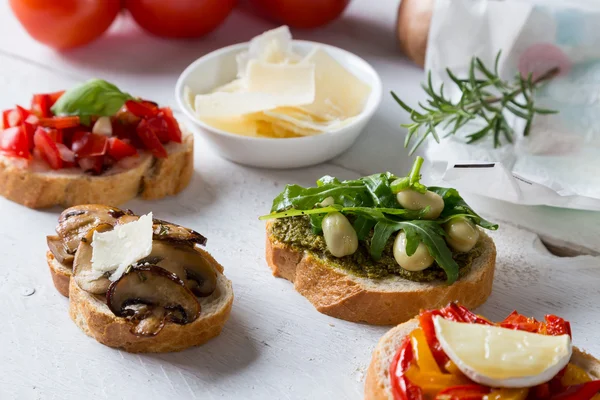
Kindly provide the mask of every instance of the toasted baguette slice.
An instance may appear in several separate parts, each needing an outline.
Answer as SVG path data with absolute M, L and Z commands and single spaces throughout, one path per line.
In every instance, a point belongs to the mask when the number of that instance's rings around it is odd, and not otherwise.
M 52 279 L 55 287 L 59 293 L 66 297 L 69 297 L 69 291 L 70 281 L 72 274 L 72 268 L 67 267 L 60 263 L 54 256 L 51 251 L 48 250 L 46 254 L 47 263 L 49 267 Z
M 496 249 L 492 239 L 483 232 L 479 232 L 484 249 L 483 253 L 473 261 L 472 268 L 468 275 L 449 286 L 444 282 L 419 283 L 396 277 L 377 279 L 359 277 L 351 274 L 342 269 L 329 265 L 308 252 L 301 252 L 279 241 L 269 234 L 269 224 L 267 224 L 266 259 L 275 276 L 284 278 L 294 283 L 295 289 L 308 299 L 319 312 L 341 319 L 377 325 L 395 325 L 406 321 L 418 314 L 421 309 L 432 309 L 441 307 L 452 301 L 457 301 L 469 308 L 474 308 L 484 303 L 491 293 L 495 267 Z
M 131 353 L 152 352 L 151 353 L 180 351 L 190 347 L 200 345 L 219 335 L 230 313 L 234 296 L 231 282 L 223 274 L 223 267 L 208 253 L 200 249 L 195 249 L 203 254 L 214 267 L 218 276 L 216 289 L 209 297 L 199 298 L 201 306 L 201 313 L 198 319 L 186 325 L 179 325 L 172 323 L 167 323 L 157 335 L 149 337 L 142 337 L 134 335 L 130 332 L 132 325 L 127 319 L 115 316 L 105 303 L 97 297 L 81 289 L 77 284 L 75 279 L 70 280 L 69 292 L 70 296 L 69 315 L 76 325 L 89 336 L 101 343 L 110 347 L 118 348 Z
M 148 200 L 161 198 L 179 193 L 189 184 L 193 171 L 193 137 L 191 133 L 186 132 L 182 125 L 183 139 L 182 144 L 170 143 L 166 146 L 169 156 L 163 159 L 156 158 L 144 150 L 138 158 L 131 157 L 128 161 L 133 164 L 129 166 L 116 167 L 99 176 L 92 176 L 76 170 L 54 171 L 45 168 L 27 167 L 10 158 L 0 156 L 0 195 L 10 200 L 31 208 L 45 208 L 57 205 L 67 208 L 75 205 L 92 203 L 120 205 L 138 196 Z
M 393 400 L 390 384 L 389 370 L 390 364 L 398 349 L 404 337 L 418 327 L 419 323 L 417 319 L 411 319 L 410 321 L 400 324 L 389 331 L 382 337 L 374 350 L 371 363 L 368 369 L 365 381 L 365 400 Z M 600 379 L 600 361 L 592 356 L 574 347 L 571 362 L 587 371 L 593 379 Z

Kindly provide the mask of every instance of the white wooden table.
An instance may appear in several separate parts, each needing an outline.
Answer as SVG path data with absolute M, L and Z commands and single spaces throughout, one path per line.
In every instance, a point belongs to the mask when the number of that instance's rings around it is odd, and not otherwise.
M 329 163 L 301 170 L 279 171 L 253 169 L 230 163 L 207 151 L 200 137 L 196 141 L 195 175 L 189 188 L 179 196 L 156 202 L 131 201 L 127 206 L 141 213 L 153 211 L 157 217 L 195 228 L 209 237 L 208 250 L 225 266 L 228 277 L 234 282 L 235 300 L 232 314 L 221 336 L 201 347 L 175 354 L 153 355 L 132 355 L 102 346 L 80 332 L 67 316 L 67 300 L 54 290 L 45 262 L 45 236 L 53 232 L 60 209 L 33 211 L 0 198 L 0 321 L 0 399 L 159 399 L 163 398 L 320 399 L 361 399 L 364 376 L 373 347 L 387 328 L 349 323 L 319 314 L 287 281 L 273 278 L 264 261 L 264 227 L 256 218 L 269 210 L 271 199 L 289 182 L 310 185 L 324 173 L 347 178 L 388 170 L 403 174 L 412 162 L 402 146 L 404 133 L 399 127 L 407 118 L 386 94 L 382 105 L 364 134 L 350 151 Z M 542 318 L 547 311 L 571 319 L 576 343 L 600 357 L 600 256 L 600 213 L 517 206 L 465 194 L 466 199 L 486 216 L 502 223 L 500 231 L 492 234 L 498 247 L 497 276 L 492 296 L 479 311 L 492 318 L 501 319 L 513 309 Z M 34 43 L 13 18 L 5 1 L 0 6 L 0 110 L 28 102 L 33 93 L 64 89 L 81 80 L 97 76 L 112 81 L 126 91 L 175 107 L 172 89 L 178 75 L 188 63 L 211 50 L 247 39 L 273 26 L 237 10 L 216 33 L 203 40 L 174 42 L 145 36 L 126 18 L 119 19 L 108 36 L 88 47 L 61 55 Z M 416 102 L 421 95 L 419 88 L 422 72 L 396 52 L 393 29 L 398 0 L 354 0 L 344 18 L 319 31 L 295 32 L 298 38 L 322 41 L 349 49 L 371 62 L 382 76 L 384 87 Z M 560 244 L 565 238 L 591 255 L 561 258 L 547 252 L 536 233 L 548 241 Z

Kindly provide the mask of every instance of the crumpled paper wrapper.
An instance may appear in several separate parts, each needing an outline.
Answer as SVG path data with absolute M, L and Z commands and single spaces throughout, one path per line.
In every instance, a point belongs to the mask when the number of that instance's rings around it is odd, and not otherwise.
M 530 134 L 526 138 L 521 134 L 525 123 L 517 117 L 510 119 L 516 132 L 513 145 L 503 140 L 503 146 L 495 149 L 491 137 L 470 145 L 465 144 L 465 134 L 476 131 L 478 126 L 469 126 L 457 135 L 445 138 L 440 144 L 428 139 L 426 155 L 442 174 L 442 180 L 462 190 L 519 204 L 551 206 L 600 211 L 600 3 L 579 1 L 576 7 L 555 1 L 499 1 L 437 0 L 432 19 L 425 69 L 431 72 L 436 87 L 443 82 L 445 93 L 454 99 L 460 98 L 460 92 L 447 76 L 445 68 L 449 68 L 459 77 L 467 75 L 471 58 L 476 55 L 488 66 L 492 67 L 498 50 L 502 50 L 499 72 L 503 79 L 512 80 L 517 73 L 542 73 L 558 65 L 561 74 L 540 88 L 535 95 L 536 107 L 558 110 L 558 115 L 535 115 Z

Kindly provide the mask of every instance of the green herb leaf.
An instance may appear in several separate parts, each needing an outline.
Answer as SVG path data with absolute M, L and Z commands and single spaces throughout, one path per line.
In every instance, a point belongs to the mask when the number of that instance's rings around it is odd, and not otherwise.
M 374 229 L 374 234 L 371 243 L 371 257 L 375 260 L 379 260 L 385 246 L 393 233 L 402 230 L 406 233 L 407 241 L 406 251 L 408 255 L 414 254 L 420 242 L 424 243 L 428 250 L 431 256 L 435 259 L 437 264 L 446 272 L 448 284 L 452 284 L 458 279 L 459 273 L 459 266 L 454 260 L 450 251 L 444 239 L 445 233 L 439 224 L 434 221 L 418 220 L 412 221 L 403 221 L 394 223 L 386 222 L 378 222 Z
M 100 79 L 93 79 L 76 86 L 64 93 L 52 107 L 51 110 L 56 116 L 79 116 L 83 124 L 89 125 L 92 116 L 113 116 L 118 112 L 127 100 L 133 99 L 133 97 L 127 93 L 121 92 L 115 85 Z
M 472 58 L 467 78 L 458 78 L 450 69 L 446 69 L 447 75 L 460 90 L 461 96 L 458 101 L 452 101 L 444 96 L 442 84 L 437 92 L 433 85 L 430 71 L 427 77 L 427 83 L 421 86 L 428 97 L 424 106 L 419 102 L 420 112 L 410 107 L 392 92 L 393 99 L 410 115 L 411 123 L 401 125 L 408 129 L 404 146 L 408 148 L 411 141 L 416 140 L 410 151 L 411 155 L 427 137 L 431 136 L 439 143 L 437 128 L 440 124 L 449 128 L 448 135 L 456 134 L 470 120 L 478 120 L 484 123 L 484 127 L 467 136 L 467 144 L 474 143 L 489 135 L 493 136 L 495 148 L 501 146 L 500 134 L 504 135 L 508 142 L 512 142 L 512 130 L 504 120 L 504 115 L 510 113 L 525 120 L 524 136 L 527 136 L 532 125 L 532 120 L 535 114 L 552 114 L 558 111 L 535 107 L 534 102 L 534 92 L 543 83 L 557 76 L 559 72 L 558 68 L 551 69 L 534 80 L 531 74 L 527 78 L 518 73 L 512 82 L 502 80 L 499 75 L 498 68 L 501 52 L 497 52 L 493 71 L 489 68 L 477 57 Z M 522 96 L 525 102 L 517 101 Z
M 454 217 L 461 216 L 470 218 L 474 223 L 486 229 L 493 230 L 498 230 L 498 225 L 490 222 L 478 215 L 462 198 L 457 190 L 453 188 L 434 187 L 430 187 L 427 189 L 438 194 L 444 199 L 444 209 L 441 214 L 440 218 L 445 222 Z

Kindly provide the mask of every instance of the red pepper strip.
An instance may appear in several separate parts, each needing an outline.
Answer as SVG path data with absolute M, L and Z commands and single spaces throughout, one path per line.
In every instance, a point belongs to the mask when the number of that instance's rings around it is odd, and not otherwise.
M 570 323 L 562 318 L 558 317 L 554 315 L 545 315 L 546 325 L 546 334 L 556 336 L 567 334 L 572 337 Z
M 477 385 L 464 385 L 462 386 L 458 386 L 447 388 L 443 390 L 438 393 L 435 399 L 438 400 L 482 400 L 484 396 L 490 393 L 491 389 L 483 386 Z
M 594 396 L 600 392 L 600 380 L 596 380 L 585 383 L 579 385 L 575 385 L 567 387 L 565 391 L 561 393 L 556 395 L 552 395 L 548 400 L 591 400 Z
M 424 398 L 421 389 L 413 384 L 404 376 L 404 372 L 410 367 L 414 356 L 410 336 L 406 336 L 403 340 L 398 351 L 395 356 L 390 366 L 390 377 L 392 393 L 395 400 L 423 400 Z
M 449 359 L 443 350 L 440 343 L 436 336 L 434 327 L 433 322 L 433 317 L 437 315 L 441 315 L 440 310 L 433 310 L 429 311 L 422 311 L 419 317 L 420 325 L 425 335 L 428 344 L 435 359 L 439 366 L 443 366 L 447 363 Z
M 461 305 L 457 304 L 457 306 L 460 311 L 464 321 L 466 322 L 485 325 L 494 325 L 493 323 L 484 318 L 483 318 L 472 312 L 465 307 Z
M 67 116 L 63 117 L 39 118 L 39 124 L 44 127 L 59 129 L 63 129 L 75 127 L 79 126 L 80 122 L 80 118 L 77 116 Z
M 499 326 L 510 329 L 516 330 L 520 330 L 535 333 L 539 333 L 542 324 L 533 318 L 528 318 L 520 314 L 515 311 L 513 311 L 506 319 L 498 324 Z
M 444 318 L 452 321 L 459 322 L 467 322 L 463 319 L 462 315 L 461 311 L 456 304 L 457 303 L 450 303 L 449 305 L 440 310 L 441 313 Z

